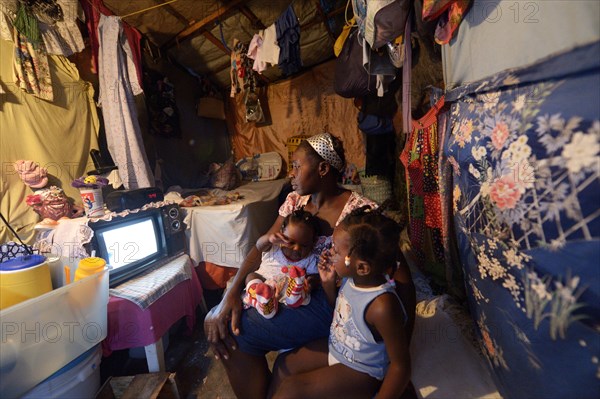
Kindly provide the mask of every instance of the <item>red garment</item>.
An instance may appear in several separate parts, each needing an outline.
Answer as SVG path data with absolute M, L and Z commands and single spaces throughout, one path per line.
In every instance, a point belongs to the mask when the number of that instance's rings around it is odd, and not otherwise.
M 438 23 L 435 32 L 435 40 L 439 45 L 446 44 L 451 40 L 454 33 L 460 24 L 470 5 L 473 0 L 423 0 L 423 3 L 421 16 L 423 21 L 432 21 L 438 18 Z
M 86 23 L 88 30 L 92 52 L 92 72 L 97 74 L 98 68 L 98 52 L 99 48 L 98 33 L 98 27 L 101 13 L 108 17 L 115 14 L 104 5 L 102 0 L 85 0 L 80 2 L 86 17 Z M 138 30 L 123 22 L 122 26 L 127 38 L 132 53 L 139 85 L 143 89 L 143 77 L 141 63 L 141 47 L 140 43 L 142 35 Z
M 439 284 L 443 284 L 444 278 L 444 256 L 442 236 L 442 218 L 438 168 L 439 150 L 437 132 L 437 117 L 444 104 L 443 96 L 422 119 L 412 121 L 412 129 L 407 138 L 406 144 L 399 158 L 407 170 L 408 203 L 409 211 L 409 234 L 412 247 L 420 263 L 419 266 L 426 272 L 433 275 Z

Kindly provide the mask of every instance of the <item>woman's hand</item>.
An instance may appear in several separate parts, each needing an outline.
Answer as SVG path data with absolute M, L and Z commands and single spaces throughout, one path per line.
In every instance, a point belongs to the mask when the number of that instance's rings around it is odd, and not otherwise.
M 239 324 L 242 308 L 241 300 L 239 295 L 225 295 L 221 302 L 209 311 L 204 320 L 204 331 L 207 339 L 211 346 L 216 359 L 222 358 L 229 359 L 229 352 L 236 349 L 236 344 L 235 339 L 230 335 L 228 323 L 231 323 L 231 329 L 235 335 L 239 335 Z

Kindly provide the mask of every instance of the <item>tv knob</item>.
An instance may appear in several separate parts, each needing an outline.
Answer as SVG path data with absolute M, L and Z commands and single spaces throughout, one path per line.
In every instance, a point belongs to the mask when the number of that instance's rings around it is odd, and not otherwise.
M 179 231 L 180 227 L 181 229 L 181 224 L 179 220 L 173 220 L 171 224 L 172 229 L 175 231 Z
M 174 219 L 178 217 L 179 215 L 179 211 L 176 207 L 169 209 L 168 214 L 170 217 Z

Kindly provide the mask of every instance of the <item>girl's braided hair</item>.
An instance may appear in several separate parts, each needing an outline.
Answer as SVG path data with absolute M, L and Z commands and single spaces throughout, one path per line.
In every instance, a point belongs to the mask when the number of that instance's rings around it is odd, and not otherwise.
M 295 210 L 290 214 L 284 218 L 281 228 L 282 232 L 290 224 L 302 223 L 308 226 L 313 232 L 313 237 L 317 238 L 320 234 L 320 226 L 318 220 L 314 215 L 309 212 L 304 210 L 304 206 L 300 208 Z
M 384 273 L 390 266 L 394 272 L 397 260 L 401 259 L 401 255 L 399 243 L 401 228 L 398 223 L 383 214 L 383 206 L 373 210 L 370 206 L 366 205 L 353 211 L 341 222 L 340 227 L 349 233 L 350 243 L 349 256 L 354 256 L 369 263 L 378 272 Z

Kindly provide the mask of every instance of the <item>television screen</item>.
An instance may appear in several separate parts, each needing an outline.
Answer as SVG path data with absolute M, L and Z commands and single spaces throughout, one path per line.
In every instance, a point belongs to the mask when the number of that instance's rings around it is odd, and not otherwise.
M 156 230 L 152 219 L 145 219 L 130 224 L 118 225 L 111 229 L 103 231 L 100 235 L 108 255 L 107 263 L 115 269 L 153 256 L 159 251 L 157 241 Z
M 88 254 L 95 250 L 95 255 L 104 259 L 111 268 L 109 274 L 109 286 L 113 287 L 145 271 L 155 267 L 159 267 L 168 261 L 170 257 L 183 253 L 185 246 L 185 229 L 179 208 L 175 203 L 161 207 L 147 209 L 138 212 L 114 216 L 107 220 L 90 221 L 88 225 L 93 231 L 94 235 L 86 248 Z

